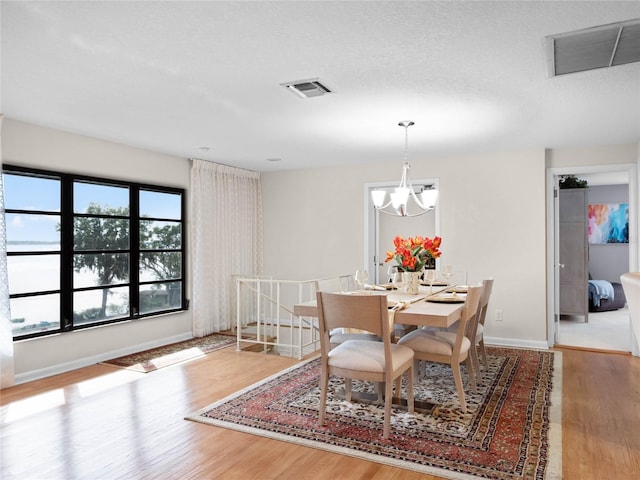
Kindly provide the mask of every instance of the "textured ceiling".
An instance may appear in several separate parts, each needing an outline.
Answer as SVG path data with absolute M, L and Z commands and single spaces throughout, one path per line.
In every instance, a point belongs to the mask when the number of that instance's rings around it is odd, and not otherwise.
M 553 78 L 548 77 L 545 36 L 640 17 L 640 2 L 594 1 L 470 2 L 204 2 L 170 1 L 120 2 L 1 2 L 2 38 L 2 111 L 7 117 L 183 157 L 196 157 L 258 171 L 306 168 L 327 165 L 401 161 L 405 132 L 396 124 L 403 119 L 417 122 L 409 132 L 410 158 L 428 158 L 511 149 L 572 147 L 640 142 L 640 62 Z M 302 99 L 283 88 L 281 82 L 318 78 L 335 92 L 321 97 Z

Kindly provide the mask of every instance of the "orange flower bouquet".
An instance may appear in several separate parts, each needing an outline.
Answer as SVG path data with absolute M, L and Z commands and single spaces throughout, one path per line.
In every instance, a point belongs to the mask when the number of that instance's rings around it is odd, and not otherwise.
M 420 272 L 430 259 L 434 259 L 440 257 L 441 253 L 439 249 L 442 239 L 437 236 L 432 239 L 426 237 L 416 236 L 405 239 L 397 235 L 394 240 L 395 251 L 388 251 L 385 263 L 394 260 L 397 262 L 398 270 L 408 272 Z

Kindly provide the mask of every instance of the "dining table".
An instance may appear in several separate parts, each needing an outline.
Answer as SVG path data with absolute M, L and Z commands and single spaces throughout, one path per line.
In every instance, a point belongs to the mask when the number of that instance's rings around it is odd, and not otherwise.
M 394 314 L 394 323 L 406 325 L 426 326 L 446 328 L 452 325 L 460 319 L 464 305 L 465 293 L 447 293 L 452 287 L 436 288 L 431 289 L 420 287 L 419 293 L 415 295 L 403 293 L 397 293 L 392 290 L 369 290 L 340 293 L 350 294 L 386 295 L 391 308 L 401 302 L 402 308 L 396 310 Z M 294 305 L 293 310 L 295 316 L 302 317 L 318 317 L 316 299 Z

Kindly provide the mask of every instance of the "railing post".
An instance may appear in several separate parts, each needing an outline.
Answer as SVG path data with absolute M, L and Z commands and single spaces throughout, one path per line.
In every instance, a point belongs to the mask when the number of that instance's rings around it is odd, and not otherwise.
M 298 360 L 302 359 L 303 355 L 302 353 L 303 351 L 302 318 L 303 317 L 298 317 Z M 298 302 L 301 302 L 303 286 L 302 284 L 298 284 Z M 292 320 L 292 324 L 295 322 Z M 292 334 L 293 336 L 293 331 Z
M 240 343 L 241 337 L 241 313 L 240 309 L 241 301 L 240 299 L 241 295 L 241 283 L 242 283 L 241 279 L 236 279 L 236 325 L 237 333 L 236 331 L 237 341 L 237 345 L 236 352 L 241 350 L 240 346 L 241 342 Z

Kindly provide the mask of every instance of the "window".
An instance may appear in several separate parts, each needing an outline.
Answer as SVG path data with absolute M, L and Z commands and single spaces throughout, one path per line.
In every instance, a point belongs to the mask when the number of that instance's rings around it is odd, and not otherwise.
M 25 338 L 148 316 L 185 309 L 184 190 L 22 168 L 5 165 L 3 170 L 7 236 L 7 250 L 10 298 L 14 339 Z
M 61 289 L 60 285 L 61 273 L 61 238 L 60 234 L 61 214 L 61 182 L 59 177 L 41 176 L 4 175 L 4 188 L 7 242 L 7 266 L 8 270 L 12 329 L 15 337 L 61 330 Z
M 140 248 L 139 271 L 139 285 L 140 313 L 145 314 L 168 308 L 175 308 L 180 305 L 183 287 L 181 282 L 183 267 L 182 242 L 181 199 L 180 195 L 147 190 L 140 190 L 139 244 Z

